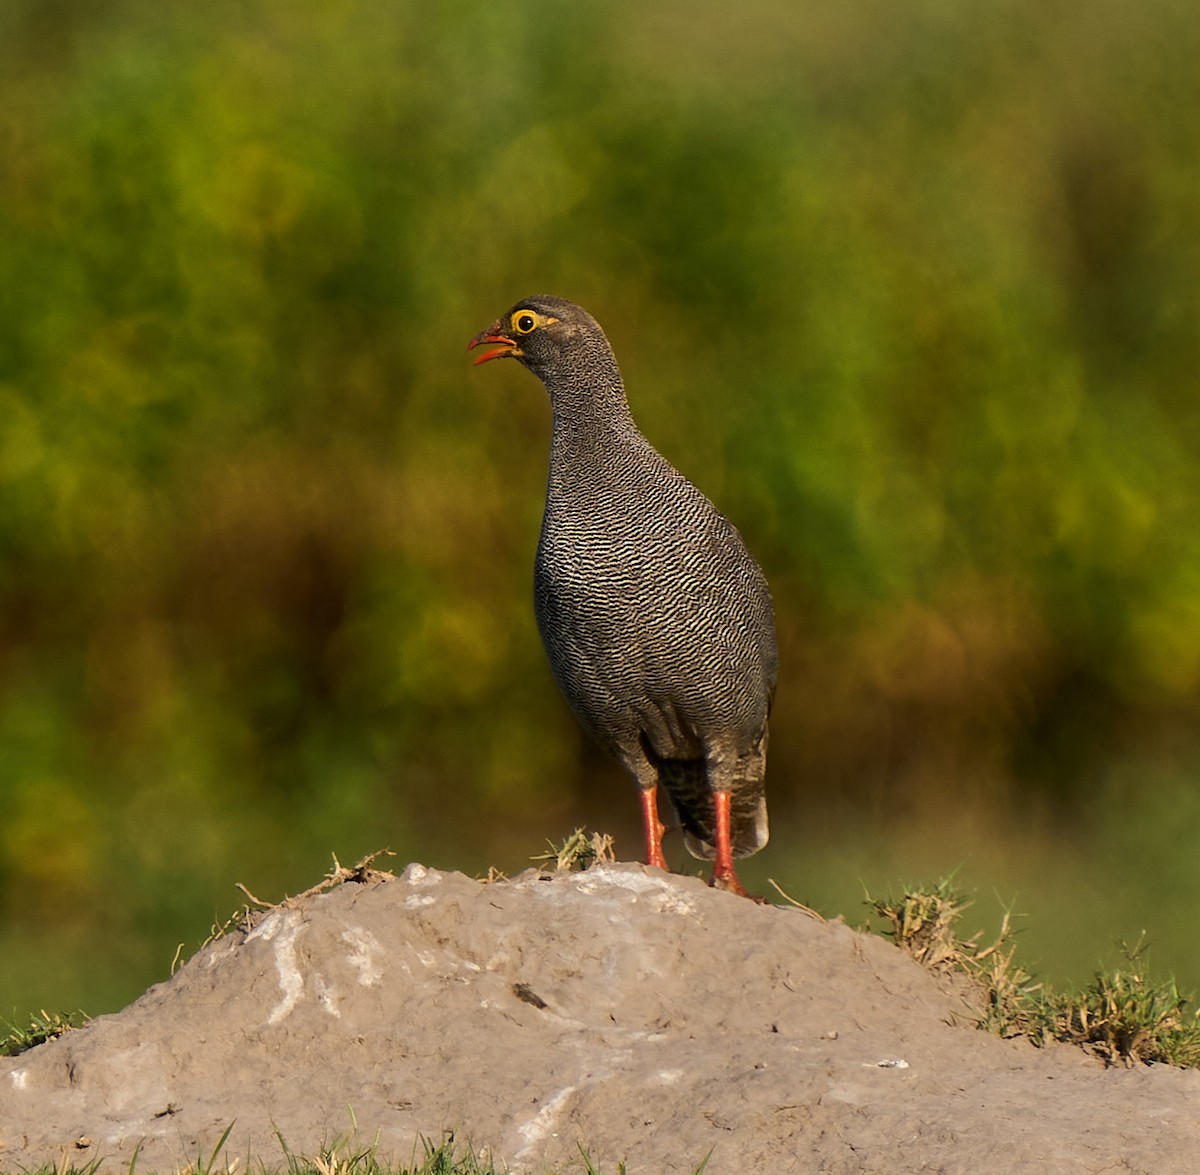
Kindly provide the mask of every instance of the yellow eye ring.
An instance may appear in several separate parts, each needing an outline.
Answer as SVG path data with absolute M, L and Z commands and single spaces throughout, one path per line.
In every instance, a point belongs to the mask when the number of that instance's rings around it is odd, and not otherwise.
M 519 335 L 527 335 L 533 332 L 539 324 L 539 317 L 529 310 L 521 310 L 513 313 L 511 321 L 514 331 Z

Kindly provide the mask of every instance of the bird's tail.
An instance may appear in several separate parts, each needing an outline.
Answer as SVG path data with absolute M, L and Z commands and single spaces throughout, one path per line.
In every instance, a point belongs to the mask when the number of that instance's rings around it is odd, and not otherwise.
M 688 851 L 697 858 L 711 860 L 715 858 L 715 807 L 705 761 L 701 759 L 658 759 L 659 778 L 677 814 Z M 734 857 L 741 858 L 753 855 L 767 844 L 769 832 L 763 777 L 736 780 L 731 787 L 731 844 Z

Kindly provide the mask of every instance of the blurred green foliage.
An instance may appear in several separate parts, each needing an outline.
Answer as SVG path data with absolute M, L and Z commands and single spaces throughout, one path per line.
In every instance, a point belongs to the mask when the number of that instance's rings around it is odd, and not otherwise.
M 544 668 L 528 599 L 549 422 L 543 391 L 514 365 L 471 373 L 464 341 L 523 294 L 554 291 L 585 303 L 609 330 L 644 431 L 738 523 L 773 581 L 783 654 L 769 782 L 776 841 L 754 867 L 839 902 L 871 868 L 917 860 L 936 876 L 976 853 L 986 878 L 1035 895 L 1056 917 L 1045 944 L 1150 921 L 1164 961 L 1200 974 L 1200 952 L 1185 924 L 1200 892 L 1200 395 L 1200 24 L 1183 0 L 1059 7 L 1018 0 L 718 7 L 611 0 L 549 6 L 350 0 L 162 5 L 143 0 L 7 0 L 0 21 L 0 1007 L 103 1007 L 132 996 L 233 905 L 235 879 L 261 892 L 306 886 L 329 859 L 383 846 L 441 865 L 518 868 L 527 851 L 587 819 L 637 846 L 629 786 L 583 742 Z

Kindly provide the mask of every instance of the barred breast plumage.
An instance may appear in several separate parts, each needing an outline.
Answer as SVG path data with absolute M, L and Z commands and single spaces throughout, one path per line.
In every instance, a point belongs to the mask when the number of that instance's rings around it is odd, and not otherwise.
M 584 728 L 621 763 L 641 788 L 647 863 L 665 868 L 655 794 L 662 785 L 677 813 L 690 852 L 714 861 L 712 884 L 743 894 L 732 860 L 759 851 L 768 838 L 764 785 L 767 725 L 777 677 L 778 659 L 771 598 L 765 578 L 733 525 L 644 439 L 629 410 L 618 365 L 601 327 L 586 311 L 562 298 L 540 296 L 524 299 L 469 343 L 495 347 L 475 361 L 515 357 L 543 381 L 551 397 L 553 430 L 545 511 L 535 565 L 535 607 L 538 626 L 556 682 Z

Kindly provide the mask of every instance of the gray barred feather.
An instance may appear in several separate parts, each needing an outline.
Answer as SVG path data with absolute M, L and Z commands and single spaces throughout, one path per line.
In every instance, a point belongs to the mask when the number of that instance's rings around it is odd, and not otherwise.
M 714 859 L 715 810 L 705 760 L 661 760 L 656 763 L 660 780 L 678 816 L 686 847 L 694 857 L 710 860 Z M 768 839 L 767 812 L 763 777 L 736 781 L 731 792 L 731 842 L 734 857 L 740 858 L 752 855 L 764 847 Z
M 537 312 L 543 325 L 519 341 L 521 361 L 547 385 L 554 415 L 547 497 L 534 574 L 536 620 L 556 682 L 583 726 L 644 787 L 662 784 L 677 812 L 689 851 L 699 857 L 713 857 L 714 789 L 731 791 L 733 852 L 741 857 L 760 850 L 768 839 L 764 784 L 767 724 L 779 668 L 771 597 L 765 578 L 733 525 L 648 443 L 632 419 L 614 354 L 600 326 L 584 310 L 562 299 L 539 295 L 517 304 L 500 325 L 524 308 Z

